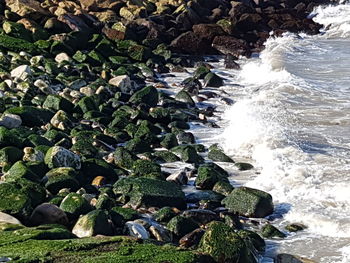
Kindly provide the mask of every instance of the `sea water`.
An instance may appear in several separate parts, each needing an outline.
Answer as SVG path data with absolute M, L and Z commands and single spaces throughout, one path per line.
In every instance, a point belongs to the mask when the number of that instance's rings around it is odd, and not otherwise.
M 307 226 L 307 230 L 290 235 L 282 241 L 270 241 L 263 262 L 270 262 L 274 254 L 282 252 L 301 255 L 319 262 L 350 262 L 350 4 L 341 4 L 336 6 L 318 7 L 313 11 L 314 20 L 324 25 L 324 31 L 321 35 L 311 36 L 303 34 L 286 34 L 279 38 L 272 37 L 266 42 L 264 51 L 252 58 L 242 62 L 242 69 L 234 72 L 222 72 L 223 76 L 231 74 L 231 82 L 239 85 L 235 86 L 228 84 L 226 88 L 230 90 L 235 103 L 226 109 L 223 116 L 224 130 L 217 137 L 227 152 L 233 156 L 251 159 L 256 168 L 254 172 L 244 174 L 242 184 L 269 192 L 273 197 L 276 210 L 274 224 L 282 229 L 289 223 L 301 223 Z

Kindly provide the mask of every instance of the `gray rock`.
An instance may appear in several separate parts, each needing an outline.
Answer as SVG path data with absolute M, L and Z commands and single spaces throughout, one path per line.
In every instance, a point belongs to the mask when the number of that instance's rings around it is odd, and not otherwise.
M 155 237 L 157 241 L 166 242 L 171 242 L 173 238 L 171 232 L 163 226 L 159 224 L 152 224 L 152 226 L 150 226 L 149 230 L 154 237 Z
M 75 169 L 79 169 L 81 168 L 81 164 L 80 157 L 76 154 L 60 146 L 55 146 L 50 148 L 47 152 L 45 156 L 45 162 L 48 166 L 49 168 L 64 167 L 71 167 Z
M 137 90 L 137 88 L 136 84 L 132 81 L 131 81 L 129 76 L 125 75 L 120 75 L 109 80 L 109 84 L 118 88 L 121 92 L 129 94 L 135 93 L 133 92 Z
M 0 222 L 10 223 L 11 224 L 22 225 L 22 223 L 16 218 L 8 214 L 1 212 L 0 213 Z
M 4 114 L 3 114 L 0 120 L 0 126 L 3 126 L 9 129 L 20 127 L 22 123 L 22 120 L 20 116 L 18 115 L 6 113 Z
M 57 54 L 55 58 L 55 60 L 57 63 L 61 63 L 65 61 L 67 61 L 67 62 L 71 60 L 71 58 L 66 53 L 62 52 L 62 53 Z
M 180 171 L 175 173 L 174 173 L 167 177 L 166 180 L 167 181 L 174 182 L 180 185 L 185 185 L 186 183 L 187 185 L 188 179 L 187 175 L 185 171 Z

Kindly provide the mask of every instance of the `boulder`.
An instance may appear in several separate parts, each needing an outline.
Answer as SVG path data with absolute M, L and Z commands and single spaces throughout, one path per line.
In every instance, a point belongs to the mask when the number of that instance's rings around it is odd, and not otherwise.
M 168 222 L 171 218 L 175 217 L 177 213 L 175 211 L 176 209 L 169 207 L 163 207 L 160 209 L 155 213 L 154 212 L 153 218 L 158 222 Z
M 197 189 L 208 190 L 212 190 L 214 185 L 218 182 L 221 181 L 227 181 L 227 177 L 224 175 L 218 172 L 215 168 L 206 166 L 207 165 L 203 165 L 198 168 L 198 174 L 195 183 Z
M 35 0 L 5 0 L 7 8 L 8 7 L 13 12 L 17 14 L 22 17 L 26 17 L 34 19 L 42 18 L 43 17 L 50 16 L 49 12 L 43 8 L 41 6 L 40 2 Z
M 169 206 L 173 206 L 182 209 L 186 207 L 185 196 L 180 187 L 174 183 L 148 178 L 140 177 L 138 178 L 127 178 L 119 179 L 116 183 L 113 188 L 114 193 L 119 196 L 124 196 L 130 199 L 129 204 L 136 207 L 143 205 L 148 207 L 153 206 L 158 207 Z
M 180 238 L 189 233 L 193 231 L 199 227 L 199 225 L 194 221 L 192 219 L 181 216 L 175 216 L 169 221 L 167 225 L 167 229 L 168 229 L 176 235 L 176 236 Z
M 47 152 L 45 156 L 45 163 L 49 168 L 66 167 L 71 167 L 75 169 L 79 169 L 81 168 L 81 164 L 80 157 L 76 154 L 60 146 L 55 146 L 50 148 Z
M 245 40 L 240 39 L 230 36 L 219 36 L 215 37 L 212 44 L 214 48 L 223 54 L 227 55 L 228 54 L 239 57 L 240 56 L 245 56 L 249 57 L 251 53 L 248 45 Z
M 5 113 L 19 115 L 21 119 L 24 126 L 33 127 L 38 126 L 45 125 L 50 121 L 54 114 L 54 113 L 46 109 L 43 109 L 32 106 L 19 106 L 21 107 L 16 107 L 8 108 Z
M 261 230 L 261 235 L 266 238 L 282 238 L 286 237 L 286 235 L 274 226 L 270 224 L 267 224 L 263 226 Z
M 26 65 L 22 65 L 17 67 L 10 72 L 12 78 L 16 78 L 18 79 L 25 80 L 30 76 L 32 75 L 32 71 L 30 67 L 31 66 Z
M 199 250 L 212 256 L 216 262 L 225 262 L 248 263 L 256 263 L 257 261 L 253 255 L 253 253 L 250 253 L 249 248 L 244 240 L 231 228 L 225 224 L 217 221 L 214 221 L 208 224 L 207 229 L 200 242 L 199 246 Z
M 234 161 L 228 156 L 224 153 L 222 149 L 217 146 L 214 145 L 214 147 L 212 146 L 209 148 L 208 157 L 210 160 L 218 162 L 227 162 L 234 163 Z
M 203 54 L 208 54 L 212 53 L 212 49 L 210 45 L 204 41 L 192 31 L 188 31 L 188 32 L 183 33 L 176 38 L 171 42 L 170 47 L 173 51 L 181 53 L 196 55 Z
M 206 74 L 204 78 L 204 87 L 216 87 L 216 88 L 220 87 L 224 85 L 223 79 L 216 74 L 211 72 L 207 74 Z
M 251 188 L 245 187 L 240 187 L 233 190 L 226 198 L 222 200 L 222 204 L 232 212 L 236 212 L 243 216 L 250 217 L 261 218 L 269 215 L 273 212 L 273 208 L 272 197 L 271 195 L 263 191 Z
M 6 113 L 7 114 L 3 114 L 0 119 L 0 126 L 4 126 L 5 127 L 8 129 L 16 128 L 21 126 L 22 122 L 22 120 L 20 116 L 18 115 Z
M 54 204 L 47 203 L 43 203 L 36 207 L 32 213 L 29 220 L 32 226 L 33 225 L 52 224 L 56 224 L 67 225 L 68 223 L 68 218 L 65 212 Z
M 72 230 L 72 233 L 81 238 L 84 237 L 89 237 L 97 235 L 111 235 L 113 234 L 113 230 L 111 225 L 108 219 L 108 217 L 105 211 L 101 210 L 94 210 L 79 218 Z
M 8 214 L 1 212 L 0 213 L 0 224 L 5 223 L 9 224 L 22 225 L 22 223 L 16 218 Z
M 180 157 L 182 161 L 190 163 L 193 163 L 198 164 L 203 162 L 203 158 L 199 155 L 198 154 L 194 147 L 190 145 L 181 145 L 179 146 L 178 146 L 171 148 L 171 151 Z
M 139 223 L 131 221 L 129 221 L 125 223 L 125 227 L 127 228 L 128 232 L 129 235 L 140 239 L 149 239 L 150 237 L 150 235 L 143 225 Z
M 226 35 L 226 34 L 220 25 L 214 24 L 197 24 L 193 26 L 192 29 L 195 35 L 196 35 L 201 39 L 205 40 L 211 43 L 216 36 Z
M 138 104 L 143 103 L 151 107 L 155 107 L 157 105 L 158 101 L 158 91 L 152 86 L 148 86 L 136 92 L 130 97 L 129 102 L 130 102 L 134 104 Z
M 43 181 L 47 190 L 54 194 L 58 193 L 61 189 L 65 188 L 69 188 L 73 191 L 75 191 L 79 188 L 80 184 L 77 179 L 77 174 L 75 170 L 73 168 L 69 167 L 58 167 L 60 168 L 56 168 L 52 169 L 44 176 Z
M 18 161 L 22 159 L 23 155 L 23 153 L 19 148 L 11 146 L 9 146 L 2 148 L 0 151 L 0 167 L 4 167 L 6 165 L 11 165 Z
M 92 210 L 92 208 L 89 203 L 84 197 L 79 194 L 75 193 L 69 193 L 62 201 L 60 205 L 60 209 L 65 212 L 69 216 L 73 218 L 77 218 L 81 215 L 85 215 L 86 214 Z
M 138 160 L 138 157 L 123 147 L 117 147 L 114 153 L 114 160 L 115 164 L 122 168 L 126 169 L 130 169 L 132 168 L 135 161 Z
M 28 167 L 26 165 L 23 161 L 18 161 L 12 165 L 5 175 L 5 180 L 8 182 L 14 182 L 21 178 L 22 178 L 35 182 L 39 183 L 41 178 L 34 172 Z
M 278 254 L 276 258 L 276 263 L 315 263 L 317 262 L 303 257 L 302 257 L 289 254 L 284 254 Z

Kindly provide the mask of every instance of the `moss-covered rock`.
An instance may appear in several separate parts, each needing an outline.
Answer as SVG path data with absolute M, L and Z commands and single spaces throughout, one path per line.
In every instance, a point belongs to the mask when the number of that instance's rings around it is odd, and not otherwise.
M 143 103 L 150 106 L 150 107 L 154 107 L 157 105 L 158 101 L 158 91 L 152 86 L 148 86 L 138 91 L 132 95 L 129 101 L 134 104 L 138 104 Z
M 234 163 L 234 161 L 228 156 L 218 147 L 214 147 L 214 148 L 209 149 L 208 156 L 208 158 L 212 160 L 212 161 L 223 162 L 227 162 Z
M 49 168 L 66 167 L 71 167 L 75 169 L 79 169 L 81 168 L 81 164 L 80 157 L 74 153 L 60 146 L 55 146 L 50 148 L 47 152 L 45 156 L 45 162 Z
M 233 190 L 222 202 L 225 206 L 227 208 L 231 211 L 236 212 L 242 215 L 249 217 L 264 217 L 271 214 L 273 210 L 272 196 L 269 194 L 263 191 L 251 188 L 245 187 L 240 187 Z
M 28 167 L 26 165 L 23 161 L 17 161 L 17 162 L 13 164 L 6 174 L 5 177 L 7 182 L 14 182 L 18 180 L 19 178 L 23 178 L 34 182 L 40 182 L 40 176 L 38 175 Z
M 5 35 L 0 35 L 0 47 L 4 48 L 5 50 L 17 52 L 25 51 L 30 53 L 31 54 L 37 54 L 39 53 L 39 49 L 33 44 L 23 39 L 18 38 Z
M 175 134 L 173 133 L 167 133 L 163 138 L 160 143 L 160 145 L 167 149 L 170 149 L 174 147 L 178 146 L 178 142 Z
M 204 86 L 207 87 L 220 87 L 224 85 L 223 79 L 216 74 L 211 72 L 207 74 L 206 74 L 204 78 Z
M 253 245 L 254 249 L 260 253 L 263 253 L 265 250 L 266 245 L 264 239 L 258 234 L 252 231 L 248 230 L 240 230 L 236 233 L 247 243 L 245 244 L 249 247 L 250 244 Z M 253 251 L 253 249 L 249 249 L 252 251 Z
M 115 206 L 117 207 L 114 207 L 110 210 L 122 216 L 123 220 L 126 221 L 131 221 L 136 219 L 140 217 L 139 213 L 135 210 L 131 208 L 127 208 L 119 207 Z
M 72 103 L 63 97 L 56 95 L 48 95 L 45 100 L 42 106 L 45 108 L 50 109 L 55 111 L 62 110 L 66 112 L 70 112 L 73 110 L 74 106 Z
M 169 151 L 157 151 L 153 153 L 154 158 L 155 156 L 155 161 L 162 163 L 164 162 L 168 163 L 173 162 L 180 161 L 180 158 L 178 157 L 173 153 Z
M 7 113 L 19 115 L 21 117 L 23 125 L 30 127 L 34 127 L 44 125 L 48 123 L 51 119 L 53 117 L 54 113 L 49 110 L 40 108 L 38 108 L 31 106 L 22 106 L 20 107 L 12 107 L 6 110 L 5 112 Z
M 277 228 L 274 226 L 270 224 L 267 224 L 263 226 L 261 230 L 261 235 L 266 238 L 283 238 L 287 236 Z
M 232 191 L 235 188 L 229 183 L 231 182 L 220 180 L 213 186 L 212 190 L 225 196 L 229 195 Z
M 123 147 L 119 147 L 115 150 L 114 155 L 114 160 L 115 164 L 122 168 L 129 169 L 131 169 L 133 166 L 134 162 L 138 159 L 137 156 Z
M 55 168 L 50 170 L 45 176 L 43 179 L 44 183 L 45 181 L 45 186 L 47 190 L 54 194 L 58 193 L 59 191 L 60 190 L 64 188 L 68 188 L 72 190 L 72 191 L 76 191 L 79 187 L 80 185 L 78 180 L 77 179 L 77 173 L 73 168 L 69 167 L 58 167 L 60 168 Z
M 102 176 L 108 180 L 108 182 L 114 182 L 118 180 L 118 175 L 114 169 L 114 166 L 101 159 L 91 158 L 92 159 L 87 159 L 82 161 L 82 166 L 80 172 L 82 175 L 84 182 L 89 183 L 91 183 L 93 179 L 97 177 L 98 176 Z
M 125 150 L 126 149 L 133 153 L 141 153 L 148 152 L 152 151 L 152 149 L 150 145 L 146 141 L 142 139 L 137 137 L 137 138 L 132 139 L 127 142 L 125 146 Z
M 173 208 L 169 207 L 164 207 L 160 209 L 159 209 L 153 216 L 154 219 L 159 222 L 169 222 L 170 219 L 176 216 L 176 213 Z
M 113 189 L 116 195 L 121 196 L 125 196 L 130 199 L 129 204 L 136 206 L 144 205 L 145 206 L 153 206 L 157 207 L 170 206 L 174 206 L 180 209 L 186 208 L 185 196 L 180 187 L 173 183 L 149 178 L 140 177 L 138 178 L 125 178 L 121 179 L 115 184 Z
M 301 231 L 307 228 L 305 225 L 298 223 L 293 223 L 288 225 L 284 228 L 288 231 L 291 232 L 296 232 Z
M 148 175 L 152 174 L 157 175 L 160 177 L 161 177 L 161 166 L 158 164 L 148 160 L 144 160 L 140 159 L 141 160 L 136 160 L 133 164 L 132 171 L 134 175 L 139 176 Z
M 191 106 L 194 106 L 195 104 L 195 103 L 191 96 L 187 91 L 183 90 L 182 90 L 178 92 L 175 97 L 176 100 L 183 102 Z
M 240 163 L 235 163 L 235 165 L 240 171 L 244 171 L 253 169 L 254 168 L 253 165 L 252 165 L 248 163 L 238 162 Z
M 18 147 L 19 149 L 22 145 L 21 139 L 16 135 L 13 131 L 1 126 L 0 127 L 0 147 L 11 146 Z
M 62 201 L 60 205 L 60 207 L 63 211 L 67 213 L 67 215 L 72 217 L 75 218 L 80 217 L 78 216 L 82 215 L 86 214 L 92 210 L 92 208 L 86 199 L 80 195 L 76 193 L 69 193 Z
M 212 190 L 214 185 L 218 182 L 221 181 L 228 181 L 226 176 L 218 172 L 215 168 L 207 166 L 208 165 L 203 165 L 198 168 L 198 175 L 195 181 L 196 188 L 206 190 Z
M 209 69 L 205 66 L 201 66 L 199 67 L 194 71 L 193 76 L 194 78 L 199 79 L 204 79 L 205 76 L 209 73 L 210 73 L 210 69 Z
M 221 222 L 213 221 L 207 227 L 206 233 L 205 233 L 200 242 L 199 249 L 200 250 L 210 255 L 214 258 L 216 262 L 226 262 L 249 263 L 256 263 L 256 260 L 249 251 L 244 241 L 233 229 Z
M 0 166 L 3 167 L 7 164 L 12 164 L 22 159 L 23 155 L 23 150 L 22 152 L 19 148 L 11 146 L 9 146 L 2 148 L 0 151 Z
M 94 210 L 79 218 L 77 222 L 73 228 L 72 233 L 79 237 L 89 237 L 94 236 L 99 234 L 104 235 L 111 235 L 113 234 L 113 230 L 111 225 L 108 220 L 108 217 L 106 212 L 102 210 Z
M 173 153 L 177 154 L 181 159 L 181 160 L 185 162 L 198 164 L 203 162 L 203 158 L 199 155 L 198 154 L 194 147 L 190 145 L 179 145 L 181 146 L 177 146 L 170 149 Z
M 199 226 L 196 222 L 189 218 L 187 218 L 179 215 L 174 217 L 168 222 L 167 227 L 170 231 L 171 231 L 178 237 L 182 237 L 187 234 L 198 228 Z

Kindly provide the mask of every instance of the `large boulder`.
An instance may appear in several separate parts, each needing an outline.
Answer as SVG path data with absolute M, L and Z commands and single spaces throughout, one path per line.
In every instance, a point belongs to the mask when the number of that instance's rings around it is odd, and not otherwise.
M 191 30 L 180 35 L 172 41 L 170 45 L 171 49 L 177 52 L 189 54 L 208 54 L 213 53 L 213 51 L 211 47 L 207 42 L 203 40 L 193 32 Z
M 236 212 L 243 216 L 250 217 L 261 218 L 270 215 L 273 211 L 273 204 L 271 195 L 263 191 L 251 188 L 245 187 L 240 187 L 233 190 L 226 198 L 222 200 L 222 204 L 231 211 Z
M 255 263 L 257 262 L 254 256 L 250 252 L 248 247 L 246 243 L 232 228 L 221 222 L 213 221 L 208 226 L 206 232 L 203 236 L 200 242 L 199 246 L 199 250 L 212 256 L 216 262 L 224 262 L 247 263 Z
M 137 207 L 143 205 L 148 207 L 153 206 L 158 207 L 169 206 L 173 206 L 182 209 L 186 208 L 185 196 L 180 187 L 174 183 L 155 179 L 141 177 L 139 178 L 123 178 L 117 181 L 113 188 L 114 193 L 119 196 L 129 199 L 129 204 Z

